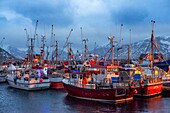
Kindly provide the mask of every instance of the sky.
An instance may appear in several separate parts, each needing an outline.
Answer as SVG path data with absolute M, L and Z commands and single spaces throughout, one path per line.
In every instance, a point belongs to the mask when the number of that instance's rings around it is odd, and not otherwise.
M 52 28 L 52 24 L 54 27 L 54 31 L 55 37 L 58 42 L 60 48 L 62 48 L 68 36 L 71 29 L 73 29 L 68 41 L 72 43 L 72 48 L 76 50 L 82 50 L 82 39 L 88 39 L 87 45 L 89 50 L 93 49 L 96 41 L 97 46 L 101 46 L 105 45 L 109 43 L 108 36 L 114 36 L 116 41 L 120 41 L 120 34 L 121 24 L 123 24 L 122 31 L 123 43 L 130 43 L 130 28 L 131 30 L 131 38 L 132 42 L 139 41 L 150 37 L 151 33 L 151 20 L 155 20 L 154 30 L 155 36 L 170 36 L 170 13 L 169 15 L 170 7 L 170 0 L 0 0 L 0 41 L 2 42 L 3 37 L 5 37 L 1 46 L 6 45 L 10 45 L 21 49 L 26 48 L 27 37 L 24 29 L 26 28 L 28 32 L 30 38 L 33 38 L 35 29 L 36 22 L 38 19 L 37 34 L 38 40 L 39 40 L 35 46 L 39 47 L 41 38 L 44 34 L 46 37 L 46 46 L 50 45 L 51 36 Z M 81 33 L 81 26 L 82 28 L 82 36 Z

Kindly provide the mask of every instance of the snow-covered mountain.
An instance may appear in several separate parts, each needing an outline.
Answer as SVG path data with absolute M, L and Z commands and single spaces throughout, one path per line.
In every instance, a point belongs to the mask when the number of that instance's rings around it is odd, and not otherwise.
M 7 62 L 16 60 L 20 60 L 18 59 L 9 53 L 5 50 L 1 48 L 0 49 L 0 62 Z
M 149 42 L 150 44 L 150 38 L 149 38 L 135 42 L 131 44 L 131 58 L 137 59 L 140 55 L 140 54 L 144 53 L 148 53 L 150 51 L 150 47 Z M 159 47 L 160 52 L 166 57 L 170 55 L 170 37 L 158 36 L 159 37 L 155 37 L 157 43 Z M 95 51 L 93 50 L 89 52 L 93 54 L 97 54 L 101 57 L 105 56 L 105 54 L 107 59 L 110 56 L 111 59 L 111 54 L 108 54 L 112 52 L 109 52 L 109 50 L 111 48 L 110 44 L 108 44 L 106 45 L 101 47 L 101 46 L 96 48 Z M 7 50 L 6 51 L 17 58 L 21 59 L 25 57 L 26 53 L 26 51 L 21 50 L 15 47 L 9 46 L 3 49 Z M 118 52 L 118 57 L 123 59 L 127 59 L 128 55 L 128 44 L 122 46 L 122 50 L 121 48 Z M 67 52 L 63 51 L 62 55 L 61 56 L 62 58 L 60 59 L 66 59 L 67 57 Z M 120 46 L 115 45 L 115 58 L 117 58 L 117 48 Z M 59 48 L 59 53 L 60 55 L 61 51 Z M 50 58 L 51 58 L 50 54 L 49 57 Z M 55 57 L 55 52 L 54 55 Z
M 150 51 L 150 38 L 149 38 L 135 42 L 131 44 L 131 58 L 137 59 L 142 53 L 149 53 Z M 159 37 L 155 37 L 155 39 L 157 43 L 158 47 L 160 51 L 164 56 L 164 57 L 168 57 L 170 54 L 170 37 L 158 36 Z M 129 44 L 126 44 L 122 46 L 122 50 L 121 48 L 117 53 L 117 48 L 118 50 L 119 46 L 115 45 L 115 58 L 117 58 L 117 54 L 118 52 L 118 57 L 123 59 L 127 59 L 128 55 L 128 48 Z M 108 53 L 110 52 L 108 52 L 111 47 L 109 44 L 101 47 L 98 47 L 95 51 L 94 53 L 94 50 L 90 52 L 93 53 L 100 55 L 98 56 L 102 56 L 106 55 L 106 57 L 108 57 L 110 56 L 111 59 L 111 54 Z M 157 52 L 156 49 L 155 52 Z M 109 54 L 106 54 L 107 53 Z
M 9 46 L 8 46 L 7 50 L 9 53 L 17 58 L 22 59 L 26 56 L 26 51 L 21 50 L 15 47 Z
M 27 54 L 27 50 L 25 48 L 25 51 L 15 47 L 9 46 L 11 45 L 7 45 L 4 47 L 2 48 L 7 51 L 7 52 L 13 56 L 14 56 L 19 59 L 24 59 L 25 58 Z M 64 51 L 63 50 L 61 57 L 63 58 L 61 59 L 66 59 L 67 57 L 67 53 Z M 40 53 L 40 49 L 35 48 L 35 54 L 39 54 Z M 51 57 L 51 53 L 49 56 L 49 59 L 51 59 L 52 55 Z M 61 50 L 59 50 L 59 55 L 61 52 Z M 54 51 L 54 58 L 56 54 Z

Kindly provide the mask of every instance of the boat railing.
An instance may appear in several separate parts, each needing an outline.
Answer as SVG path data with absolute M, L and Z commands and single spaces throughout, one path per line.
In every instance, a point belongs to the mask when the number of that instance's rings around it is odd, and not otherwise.
M 94 83 L 89 83 L 85 84 L 81 82 L 83 81 L 78 81 L 75 79 L 71 79 L 73 80 L 69 80 L 69 84 L 70 84 L 77 87 L 91 89 L 96 89 L 96 84 Z
M 128 83 L 124 83 L 126 82 L 122 83 L 115 83 L 111 84 L 113 85 L 113 89 L 114 88 L 127 87 L 128 85 Z
M 129 87 L 129 81 L 119 81 L 116 83 L 108 82 L 110 83 L 104 82 L 106 81 L 94 82 L 89 82 L 85 84 L 81 81 L 83 80 L 71 79 L 67 82 L 70 84 L 77 87 L 91 89 L 110 89 L 115 88 L 113 89 L 120 88 L 125 88 Z
M 149 78 L 145 80 L 144 79 L 144 84 L 147 85 L 148 84 L 155 83 L 162 82 L 162 78 Z

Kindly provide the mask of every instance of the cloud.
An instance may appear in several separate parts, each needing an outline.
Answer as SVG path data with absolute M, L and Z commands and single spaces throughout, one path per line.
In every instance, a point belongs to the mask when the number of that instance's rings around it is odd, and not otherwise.
M 33 36 L 35 25 L 36 20 L 39 20 L 38 27 L 37 31 L 40 39 L 42 34 L 45 34 L 48 41 L 50 41 L 51 29 L 51 25 L 54 24 L 54 32 L 59 42 L 59 46 L 62 47 L 70 30 L 70 29 L 74 29 L 69 40 L 74 43 L 72 47 L 80 49 L 82 45 L 81 38 L 80 27 L 83 27 L 83 38 L 88 38 L 89 40 L 88 44 L 92 49 L 94 46 L 94 42 L 97 42 L 98 45 L 103 45 L 109 42 L 106 37 L 109 35 L 114 35 L 118 40 L 120 35 L 120 24 L 124 24 L 123 29 L 122 36 L 125 37 L 124 41 L 127 42 L 129 35 L 129 29 L 132 29 L 132 35 L 135 41 L 145 38 L 150 35 L 150 28 L 151 30 L 150 21 L 152 19 L 156 21 L 155 27 L 157 35 L 166 33 L 166 36 L 169 32 L 170 17 L 169 12 L 170 8 L 168 4 L 170 0 L 163 0 L 159 1 L 151 0 L 121 0 L 117 1 L 113 0 L 49 0 L 12 0 L 1 0 L 0 7 L 0 28 L 2 29 L 0 32 L 2 36 L 6 37 L 7 42 L 14 45 L 19 46 L 25 46 L 25 33 L 24 28 L 27 28 L 30 36 Z M 12 43 L 17 40 L 18 44 Z
M 115 13 L 111 14 L 111 17 L 113 21 L 116 17 L 118 23 L 121 24 L 121 23 L 126 24 L 136 24 L 141 22 L 145 20 L 148 16 L 149 15 L 147 11 L 143 9 L 133 8 L 129 7 L 131 8 L 123 8 L 120 10 L 119 10 Z
M 72 16 L 69 16 L 75 14 L 70 10 L 69 9 L 69 3 L 66 2 L 66 0 L 60 0 L 54 1 L 56 0 L 51 0 L 50 2 L 45 0 L 27 1 L 20 0 L 17 0 L 13 1 L 6 1 L 2 3 L 6 5 L 5 9 L 9 9 L 16 12 L 17 13 L 24 16 L 25 17 L 31 19 L 34 23 L 37 20 L 44 24 L 48 24 L 57 23 L 58 26 L 65 26 L 63 27 L 70 25 L 73 21 L 73 20 Z M 2 4 L 1 5 L 2 7 Z

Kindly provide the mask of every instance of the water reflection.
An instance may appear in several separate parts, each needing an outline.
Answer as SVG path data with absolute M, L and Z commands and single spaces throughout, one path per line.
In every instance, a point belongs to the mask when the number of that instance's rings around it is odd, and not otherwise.
M 110 113 L 114 112 L 118 113 L 122 112 L 131 113 L 148 112 L 155 113 L 166 113 L 170 111 L 170 95 L 166 96 L 158 96 L 151 98 L 141 99 L 143 98 L 135 98 L 134 100 L 130 101 L 126 101 L 122 103 L 105 103 L 87 100 L 83 100 L 74 98 L 67 95 L 67 93 L 63 90 L 51 90 L 53 89 L 38 91 L 30 91 L 32 92 L 12 88 L 7 85 L 9 84 L 1 84 L 0 87 L 0 113 L 87 113 Z
M 132 113 L 132 112 L 136 113 L 141 112 L 151 112 L 155 113 L 159 111 L 167 111 L 165 110 L 166 109 L 162 110 L 162 96 L 156 96 L 156 97 L 141 99 L 143 98 L 135 98 L 135 99 L 131 101 L 127 101 L 120 103 L 105 103 L 93 101 L 87 100 L 76 99 L 67 95 L 64 100 L 64 103 L 70 106 L 71 108 L 75 108 L 79 112 L 83 113 L 88 111 L 89 112 L 122 112 L 126 112 Z

